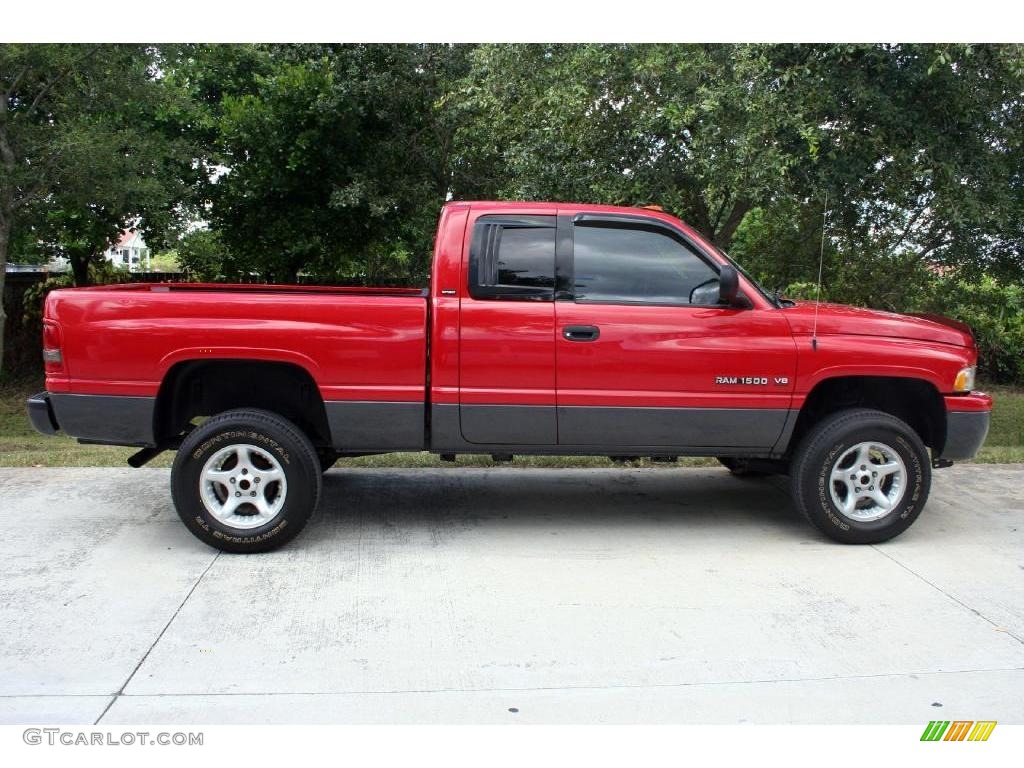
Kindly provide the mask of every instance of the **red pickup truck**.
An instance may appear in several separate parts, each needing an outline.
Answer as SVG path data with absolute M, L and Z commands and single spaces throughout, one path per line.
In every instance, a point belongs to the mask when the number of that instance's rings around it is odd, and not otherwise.
M 271 550 L 296 536 L 318 504 L 322 472 L 341 457 L 383 452 L 428 450 L 450 459 L 457 453 L 605 455 L 615 457 L 713 456 L 735 473 L 789 474 L 795 507 L 817 528 L 842 543 L 876 543 L 901 533 L 917 518 L 928 497 L 932 468 L 974 456 L 987 435 L 992 399 L 972 390 L 977 353 L 969 327 L 952 320 L 780 299 L 766 292 L 726 256 L 680 220 L 656 210 L 575 204 L 452 201 L 440 216 L 429 290 L 250 285 L 140 284 L 61 290 L 48 295 L 44 316 L 45 391 L 27 401 L 30 418 L 42 433 L 64 432 L 86 442 L 140 447 L 129 463 L 140 466 L 162 450 L 177 449 L 171 480 L 173 499 L 182 520 L 204 542 L 231 552 Z

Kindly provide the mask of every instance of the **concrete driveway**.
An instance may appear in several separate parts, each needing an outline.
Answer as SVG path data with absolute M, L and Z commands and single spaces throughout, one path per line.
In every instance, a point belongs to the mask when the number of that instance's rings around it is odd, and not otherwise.
M 188 535 L 171 507 L 166 469 L 0 469 L 0 722 L 129 723 L 325 722 L 502 723 L 532 722 L 827 723 L 913 723 L 964 718 L 1024 723 L 1024 466 L 967 466 L 936 472 L 931 501 L 921 519 L 903 537 L 882 546 L 833 545 L 795 518 L 782 480 L 739 480 L 720 470 L 335 469 L 326 476 L 322 512 L 300 537 L 280 552 L 254 556 L 219 555 Z

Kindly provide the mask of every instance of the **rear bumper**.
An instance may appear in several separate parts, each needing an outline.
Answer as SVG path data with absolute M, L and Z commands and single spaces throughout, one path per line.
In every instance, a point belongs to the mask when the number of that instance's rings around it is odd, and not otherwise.
M 936 458 L 951 460 L 966 460 L 974 457 L 982 446 L 989 430 L 991 417 L 991 397 L 980 393 L 971 393 L 970 395 L 946 397 L 947 413 L 946 439 L 941 454 Z
M 105 444 L 142 447 L 154 444 L 153 418 L 156 398 L 142 397 L 69 394 L 65 393 L 42 392 L 27 399 L 26 405 L 29 417 L 35 429 L 43 434 L 52 435 L 59 431 L 83 441 Z
M 53 411 L 49 395 L 46 391 L 32 396 L 26 402 L 27 412 L 33 427 L 42 434 L 53 435 L 58 431 L 59 427 Z

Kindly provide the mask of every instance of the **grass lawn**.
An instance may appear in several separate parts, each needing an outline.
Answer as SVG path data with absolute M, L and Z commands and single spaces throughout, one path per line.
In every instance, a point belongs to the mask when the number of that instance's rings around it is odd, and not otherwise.
M 25 398 L 44 388 L 38 379 L 0 382 L 0 466 L 33 466 L 46 467 L 69 466 L 125 466 L 127 457 L 136 449 L 78 444 L 75 440 L 64 436 L 49 437 L 36 433 L 29 422 L 24 407 Z M 992 386 L 986 389 L 996 398 L 992 424 L 986 443 L 975 462 L 986 463 L 1005 463 L 1024 462 L 1024 388 Z M 453 467 L 429 453 L 398 453 L 344 460 L 346 466 L 373 467 Z M 547 457 L 518 456 L 510 466 L 550 467 L 603 467 L 622 466 L 602 457 Z M 473 456 L 459 455 L 457 466 L 495 466 L 489 456 Z M 718 464 L 712 459 L 680 459 L 679 466 L 713 466 Z M 149 466 L 169 467 L 175 454 L 169 452 L 156 458 Z M 630 462 L 629 466 L 669 468 L 677 465 L 644 461 Z

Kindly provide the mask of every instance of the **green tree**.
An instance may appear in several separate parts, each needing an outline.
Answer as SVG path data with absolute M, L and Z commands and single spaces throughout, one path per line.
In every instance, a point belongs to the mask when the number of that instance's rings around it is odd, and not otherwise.
M 475 50 L 459 103 L 458 162 L 454 185 L 457 196 L 566 199 L 625 204 L 658 203 L 687 221 L 721 247 L 728 247 L 753 211 L 738 255 L 759 260 L 773 279 L 785 283 L 815 275 L 824 198 L 830 198 L 829 252 L 838 266 L 855 265 L 861 285 L 879 288 L 903 275 L 909 283 L 928 265 L 951 265 L 1019 280 L 1022 265 L 1024 178 L 1021 153 L 1024 99 L 1020 46 L 850 45 L 490 45 Z
M 813 159 L 813 146 L 809 144 L 810 127 L 791 89 L 784 87 L 763 46 L 699 45 L 490 45 L 475 51 L 465 85 L 458 139 L 461 149 L 455 187 L 457 196 L 565 199 L 628 205 L 656 203 L 681 216 L 717 244 L 725 247 L 748 211 L 780 195 L 791 194 L 790 168 Z
M 793 92 L 809 122 L 815 161 L 795 166 L 791 175 L 800 196 L 772 198 L 742 224 L 733 253 L 774 285 L 816 278 L 824 201 L 828 198 L 829 224 L 825 246 L 825 280 L 834 295 L 847 301 L 895 309 L 907 308 L 937 272 L 955 270 L 973 278 L 983 273 L 1018 283 L 1024 274 L 1024 161 L 1022 153 L 1024 94 L 1020 46 L 837 45 L 829 46 L 773 46 L 767 55 Z
M 178 62 L 172 77 L 208 110 L 198 129 L 210 137 L 211 161 L 223 170 L 205 189 L 211 205 L 204 215 L 218 232 L 236 269 L 266 280 L 295 281 L 301 271 L 325 280 L 400 281 L 425 277 L 433 224 L 448 192 L 454 115 L 446 108 L 449 86 L 465 56 L 459 48 L 434 45 L 247 46 L 230 50 L 193 49 Z
M 199 229 L 183 236 L 177 243 L 177 261 L 185 275 L 190 278 L 202 281 L 213 281 L 223 279 L 239 280 L 242 276 L 224 245 L 218 232 L 205 229 Z
M 176 201 L 185 197 L 198 172 L 182 136 L 172 96 L 159 75 L 159 52 L 140 45 L 18 45 L 0 45 L 0 289 L 3 283 L 3 272 L 13 239 L 22 250 L 64 255 L 71 259 L 77 285 L 88 282 L 88 266 L 124 226 L 139 225 L 155 244 L 173 219 Z

